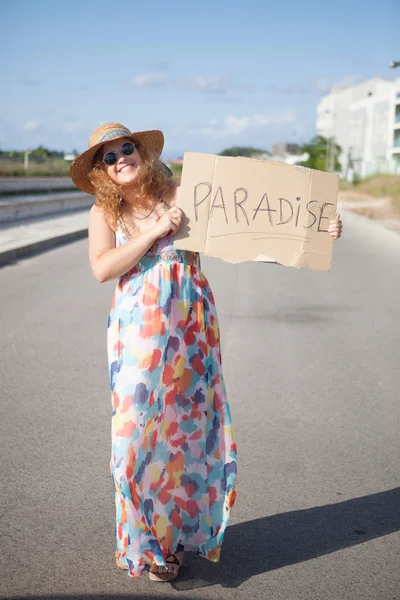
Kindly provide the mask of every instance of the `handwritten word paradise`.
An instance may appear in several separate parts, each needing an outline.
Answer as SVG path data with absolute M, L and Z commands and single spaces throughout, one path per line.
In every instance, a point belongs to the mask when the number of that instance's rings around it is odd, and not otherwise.
M 246 222 L 248 226 L 255 221 L 260 213 L 267 213 L 270 227 L 285 225 L 289 223 L 294 219 L 296 229 L 299 225 L 305 229 L 313 228 L 320 232 L 327 232 L 327 229 L 321 228 L 322 221 L 331 219 L 326 214 L 329 206 L 334 206 L 334 203 L 328 202 L 321 203 L 317 200 L 309 200 L 302 203 L 301 197 L 297 196 L 294 202 L 286 198 L 277 198 L 274 202 L 270 201 L 268 194 L 264 193 L 260 199 L 249 199 L 249 194 L 247 188 L 241 187 L 234 190 L 233 194 L 228 197 L 221 186 L 218 187 L 211 201 L 210 197 L 212 190 L 212 185 L 207 182 L 201 182 L 194 186 L 193 195 L 193 205 L 196 222 L 199 220 L 199 207 L 205 202 L 210 202 L 210 220 L 216 209 L 222 209 L 226 223 L 229 224 L 229 214 L 238 224 Z M 263 218 L 259 216 L 259 221 Z

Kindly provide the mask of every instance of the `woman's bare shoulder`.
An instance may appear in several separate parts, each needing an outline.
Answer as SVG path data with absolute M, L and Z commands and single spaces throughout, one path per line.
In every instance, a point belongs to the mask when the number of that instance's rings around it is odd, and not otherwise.
M 95 204 L 94 203 L 90 210 L 89 217 L 89 222 L 91 222 L 99 224 L 106 225 L 115 233 L 116 229 L 116 227 L 110 224 L 109 220 L 106 217 L 103 209 Z

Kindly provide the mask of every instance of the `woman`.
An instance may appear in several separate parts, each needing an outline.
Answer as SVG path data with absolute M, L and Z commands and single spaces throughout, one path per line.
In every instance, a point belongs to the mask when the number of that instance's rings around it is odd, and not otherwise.
M 89 149 L 79 156 L 71 166 L 71 176 L 77 187 L 97 197 L 89 218 L 89 258 L 93 273 L 100 282 L 118 279 L 108 322 L 108 357 L 113 410 L 111 472 L 115 490 L 116 513 L 117 565 L 128 570 L 129 576 L 136 577 L 148 570 L 151 580 L 170 581 L 176 577 L 183 562 L 183 550 L 193 551 L 212 561 L 218 561 L 230 510 L 235 503 L 236 447 L 222 373 L 217 316 L 213 297 L 207 281 L 201 271 L 198 253 L 174 250 L 173 237 L 182 223 L 182 212 L 176 205 L 176 185 L 160 159 L 164 139 L 161 131 L 131 132 L 120 123 L 108 123 L 96 129 L 90 138 Z M 340 237 L 341 223 L 337 217 L 331 224 L 329 231 L 334 238 Z

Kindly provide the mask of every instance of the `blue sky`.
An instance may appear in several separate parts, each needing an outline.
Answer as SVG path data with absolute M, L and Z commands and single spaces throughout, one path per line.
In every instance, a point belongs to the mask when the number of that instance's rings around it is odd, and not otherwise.
M 399 0 L 322 2 L 311 0 L 278 2 L 265 0 L 164 1 L 108 0 L 36 0 L 1 1 L 0 44 L 3 60 L 0 67 L 0 149 L 22 149 L 42 144 L 58 150 L 86 149 L 89 135 L 99 124 L 109 121 L 121 122 L 134 131 L 156 128 L 163 130 L 166 138 L 164 157 L 180 156 L 186 150 L 215 153 L 233 145 L 252 145 L 267 149 L 276 141 L 305 142 L 315 134 L 316 108 L 320 99 L 334 85 L 347 85 L 377 76 L 393 79 L 400 71 L 387 68 L 388 60 L 400 60 L 400 4 Z

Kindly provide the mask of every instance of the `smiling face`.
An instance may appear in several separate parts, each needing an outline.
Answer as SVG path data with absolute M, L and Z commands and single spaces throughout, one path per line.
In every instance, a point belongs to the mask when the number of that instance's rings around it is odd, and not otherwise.
M 120 152 L 120 149 L 123 144 L 127 142 L 132 142 L 131 138 L 119 138 L 119 139 L 106 143 L 102 149 L 102 156 L 111 151 L 117 153 L 117 162 L 113 165 L 109 166 L 103 163 L 103 167 L 113 182 L 119 185 L 127 185 L 133 183 L 138 178 L 141 167 L 143 163 L 142 159 L 137 149 L 130 155 L 126 156 Z

